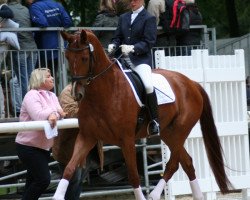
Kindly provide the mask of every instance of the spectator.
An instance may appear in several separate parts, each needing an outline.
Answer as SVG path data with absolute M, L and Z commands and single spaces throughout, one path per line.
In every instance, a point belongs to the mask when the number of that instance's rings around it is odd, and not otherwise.
M 52 0 L 25 0 L 29 5 L 29 9 L 33 26 L 38 27 L 68 27 L 72 26 L 72 22 L 71 18 L 64 8 L 61 4 Z M 41 59 L 37 64 L 41 66 L 47 67 L 52 71 L 50 72 L 57 74 L 58 68 L 58 54 L 59 44 L 58 37 L 59 39 L 58 31 L 41 31 L 39 32 L 35 32 L 35 40 L 37 44 L 38 49 L 42 49 L 41 55 Z M 53 52 L 49 50 L 54 49 Z
M 50 183 L 50 172 L 48 164 L 50 156 L 50 151 L 49 151 L 53 144 L 53 138 L 47 139 L 50 138 L 46 136 L 44 131 L 38 130 L 32 131 L 22 131 L 18 132 L 16 139 L 17 153 L 19 158 L 27 168 L 27 171 L 25 188 L 22 199 L 25 200 L 37 200 L 46 189 Z M 56 96 L 53 92 L 49 92 L 54 88 L 54 82 L 49 69 L 45 68 L 34 69 L 31 74 L 28 91 L 25 96 L 22 104 L 20 116 L 20 122 L 43 120 L 48 120 L 48 121 L 52 129 L 56 126 L 57 120 L 65 116 L 65 114 L 62 109 Z
M 74 128 L 76 129 L 65 129 L 59 130 L 59 134 L 58 135 L 55 139 L 54 144 L 52 150 L 54 159 L 58 161 L 59 163 L 59 168 L 62 175 L 64 173 L 63 172 L 72 155 L 76 138 L 78 134 L 79 128 Z M 80 195 L 82 188 L 82 182 L 86 177 L 88 173 L 89 164 L 87 163 L 85 168 L 83 168 L 79 166 L 76 170 L 73 176 L 70 180 L 65 197 L 65 199 L 75 200 L 79 200 Z M 67 118 L 76 118 L 78 115 L 78 104 L 73 98 L 71 95 L 72 85 L 70 84 L 64 88 L 59 97 L 59 101 L 63 109 L 67 114 L 66 115 Z
M 10 80 L 9 79 L 10 91 L 11 97 L 12 111 L 15 117 L 19 117 L 20 113 L 21 106 L 22 102 L 22 98 L 20 86 L 17 76 L 13 70 L 12 72 L 12 76 Z
M 0 118 L 5 118 L 5 110 L 4 97 L 5 99 L 2 86 L 1 77 L 2 79 L 2 65 L 7 53 L 6 51 L 8 50 L 8 44 L 5 42 L 0 42 Z
M 1 82 L 2 69 L 2 65 L 7 55 L 7 51 L 9 48 L 9 46 L 10 44 L 18 48 L 19 46 L 19 44 L 16 37 L 14 39 L 15 35 L 14 33 L 6 32 L 1 32 L 0 35 L 0 79 L 0 118 L 4 118 L 5 116 L 4 95 Z M 10 8 L 6 5 L 7 0 L 0 0 L 0 28 L 5 28 L 12 27 L 12 26 L 7 23 L 12 21 L 7 21 L 7 19 L 9 19 L 13 18 L 13 13 Z M 14 27 L 18 24 L 12 23 L 13 26 Z
M 166 0 L 150 0 L 148 3 L 147 10 L 150 14 L 156 17 L 156 20 L 157 26 L 162 26 L 161 16 L 166 10 Z M 159 30 L 157 34 L 156 48 L 157 47 L 163 47 L 172 46 L 176 45 L 175 35 L 168 33 L 163 30 Z M 173 4 L 173 0 L 168 0 L 169 4 Z
M 156 18 L 148 13 L 144 6 L 144 0 L 131 0 L 130 4 L 132 11 L 122 14 L 119 18 L 118 26 L 115 32 L 114 38 L 112 39 L 112 43 L 108 45 L 108 50 L 110 53 L 116 49 L 116 48 L 120 47 L 123 54 L 127 56 L 131 60 L 132 64 L 131 68 L 140 76 L 145 87 L 146 94 L 147 98 L 147 103 L 149 110 L 151 120 L 148 127 L 148 131 L 149 135 L 155 135 L 159 134 L 160 129 L 159 125 L 158 116 L 158 108 L 156 96 L 152 82 L 152 76 L 151 72 L 152 60 L 151 49 L 156 41 L 157 30 L 156 23 Z
M 115 2 L 114 4 L 113 0 L 101 0 L 100 2 L 98 15 L 97 15 L 95 20 L 92 26 L 95 27 L 117 27 L 118 23 L 118 18 L 115 7 Z M 107 47 L 109 43 L 113 36 L 113 31 L 95 31 L 96 36 L 98 37 L 103 46 L 103 47 Z
M 27 92 L 28 85 L 28 81 L 31 73 L 35 67 L 37 60 L 37 46 L 33 37 L 33 36 L 32 32 L 25 31 L 23 32 L 18 32 L 18 39 L 20 46 L 21 51 L 17 52 L 13 52 L 13 64 L 15 73 L 19 82 L 21 86 L 21 92 L 22 96 L 22 100 Z M 26 28 L 31 27 L 31 21 L 29 11 L 27 7 L 23 6 L 20 2 L 20 0 L 8 0 L 8 4 L 10 9 L 14 12 L 14 16 L 13 20 L 18 23 L 21 28 L 25 27 Z
M 194 49 L 200 48 L 202 38 L 200 37 L 202 36 L 201 29 L 187 29 L 189 30 L 177 32 L 176 35 L 176 44 L 177 46 L 181 46 L 180 49 L 181 50 L 179 54 L 176 55 L 191 55 L 191 50 Z M 182 14 L 185 16 L 185 15 L 188 17 L 182 17 L 182 23 L 186 23 L 184 20 L 188 21 L 189 25 L 189 26 L 194 25 L 202 25 L 202 17 L 201 13 L 200 13 L 197 5 L 191 0 L 186 0 L 186 13 Z
M 19 26 L 19 24 L 14 22 L 15 21 L 11 20 L 14 16 L 13 12 L 12 11 L 8 6 L 7 3 L 6 5 L 7 0 L 0 0 L 0 28 L 18 28 Z M 20 50 L 20 48 L 16 33 L 10 32 L 0 32 L 0 42 L 5 42 L 12 47 L 18 50 Z
M 164 12 L 165 12 L 165 0 L 150 0 L 148 3 L 147 10 L 150 14 L 156 17 L 156 22 L 158 26 L 160 22 L 160 14 Z

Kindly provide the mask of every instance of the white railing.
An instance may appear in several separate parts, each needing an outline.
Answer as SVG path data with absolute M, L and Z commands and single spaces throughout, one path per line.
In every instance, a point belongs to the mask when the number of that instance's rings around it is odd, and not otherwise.
M 243 189 L 246 198 L 249 197 L 249 190 L 250 186 L 249 149 L 247 113 L 246 96 L 245 75 L 244 50 L 235 50 L 234 55 L 224 55 L 212 56 L 208 55 L 208 50 L 192 50 L 192 56 L 166 56 L 164 50 L 155 51 L 155 59 L 156 65 L 160 68 L 178 71 L 186 75 L 190 78 L 200 83 L 205 89 L 209 95 L 211 101 L 214 117 L 225 155 L 225 163 L 230 168 L 226 168 L 227 173 L 235 188 L 236 189 Z M 217 190 L 219 190 L 209 166 L 199 126 L 198 123 L 193 129 L 185 144 L 185 147 L 193 159 L 197 177 L 199 181 L 202 191 L 208 200 L 215 199 Z M 189 185 L 189 181 L 182 168 L 180 168 L 170 181 L 165 191 L 167 199 L 174 200 L 176 195 L 191 194 Z M 166 146 L 162 144 L 163 168 L 168 160 L 170 153 Z
M 12 133 L 21 131 L 40 130 L 44 130 L 44 126 L 48 123 L 47 119 L 46 121 L 38 121 L 20 122 L 15 122 L 1 123 L 0 126 L 0 133 Z M 57 120 L 57 129 L 63 129 L 74 128 L 78 128 L 78 119 L 76 118 L 71 118 L 67 119 Z

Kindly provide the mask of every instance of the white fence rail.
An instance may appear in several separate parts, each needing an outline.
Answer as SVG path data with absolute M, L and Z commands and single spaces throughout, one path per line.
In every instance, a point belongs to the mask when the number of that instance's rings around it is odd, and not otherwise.
M 38 121 L 20 122 L 15 122 L 1 123 L 0 126 L 0 133 L 12 133 L 21 131 L 40 130 L 44 130 L 44 126 L 48 123 L 47 119 L 46 121 Z M 71 118 L 67 119 L 57 120 L 57 129 L 63 129 L 74 128 L 78 128 L 78 119 L 76 118 Z
M 198 82 L 205 88 L 210 98 L 216 124 L 225 155 L 225 162 L 228 167 L 226 171 L 236 190 L 237 189 L 243 189 L 244 199 L 249 199 L 250 178 L 249 157 L 248 127 L 247 116 L 245 76 L 244 50 L 235 50 L 234 55 L 224 55 L 212 56 L 208 55 L 208 50 L 192 50 L 192 56 L 165 56 L 164 50 L 159 50 L 155 52 L 155 62 L 157 67 L 181 72 L 190 78 Z M 185 144 L 187 150 L 193 159 L 197 177 L 199 181 L 202 191 L 205 195 L 206 199 L 215 199 L 217 190 L 219 190 L 209 166 L 199 126 L 199 122 L 193 129 Z M 189 181 L 181 167 L 170 181 L 165 191 L 165 197 L 170 200 L 174 200 L 177 195 L 191 194 L 191 190 L 189 186 Z M 162 144 L 163 168 L 168 160 L 170 153 L 168 148 Z

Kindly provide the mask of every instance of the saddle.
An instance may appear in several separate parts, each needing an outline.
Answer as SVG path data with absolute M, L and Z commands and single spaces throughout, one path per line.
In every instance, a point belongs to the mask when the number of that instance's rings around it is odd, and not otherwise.
M 122 69 L 127 76 L 131 82 L 134 88 L 136 93 L 143 105 L 142 104 L 141 109 L 138 115 L 137 120 L 136 133 L 139 130 L 147 118 L 148 111 L 146 105 L 145 107 L 146 101 L 146 92 L 142 81 L 140 77 L 137 72 L 135 72 L 132 68 L 134 64 L 131 61 L 129 57 L 123 57 L 119 59 Z

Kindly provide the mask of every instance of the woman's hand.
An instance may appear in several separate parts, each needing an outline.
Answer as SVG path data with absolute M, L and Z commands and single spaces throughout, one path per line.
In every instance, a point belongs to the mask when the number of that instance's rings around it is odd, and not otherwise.
M 68 114 L 61 109 L 57 109 L 59 110 L 57 111 L 62 119 L 63 118 Z
M 48 118 L 49 123 L 52 129 L 53 128 L 56 126 L 57 121 L 57 117 L 56 113 L 51 113 Z

